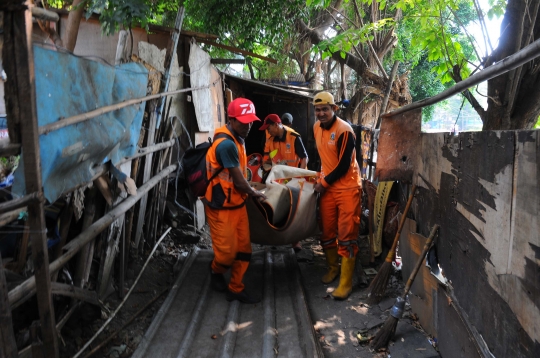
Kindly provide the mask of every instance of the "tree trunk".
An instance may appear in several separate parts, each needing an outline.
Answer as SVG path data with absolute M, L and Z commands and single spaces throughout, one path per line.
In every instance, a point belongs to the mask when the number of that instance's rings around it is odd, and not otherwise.
M 84 6 L 78 6 L 84 3 L 85 0 L 74 0 L 73 2 L 71 11 L 69 13 L 66 26 L 65 39 L 63 39 L 63 43 L 65 44 L 65 48 L 71 52 L 73 52 L 75 48 L 79 29 L 80 24 L 83 14 L 84 10 Z
M 540 79 L 538 75 L 540 60 L 536 59 L 520 67 L 488 81 L 488 108 L 485 115 L 483 130 L 503 130 L 531 128 L 537 121 L 540 114 Z M 505 15 L 501 25 L 501 34 L 498 47 L 486 62 L 485 68 L 515 53 L 535 40 L 540 36 L 539 6 L 540 2 L 536 1 L 514 0 L 509 0 L 507 6 Z

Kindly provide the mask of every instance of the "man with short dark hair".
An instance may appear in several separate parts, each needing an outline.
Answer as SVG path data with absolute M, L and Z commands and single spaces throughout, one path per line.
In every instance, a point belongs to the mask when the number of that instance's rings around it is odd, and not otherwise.
M 253 304 L 261 300 L 246 293 L 242 279 L 248 267 L 252 252 L 250 238 L 249 223 L 245 203 L 248 196 L 266 199 L 261 192 L 254 190 L 246 179 L 247 175 L 247 160 L 244 142 L 254 121 L 260 121 L 255 112 L 255 107 L 250 100 L 243 98 L 237 98 L 229 104 L 227 112 L 229 120 L 227 124 L 215 131 L 214 142 L 206 155 L 208 179 L 214 177 L 210 182 L 205 195 L 202 200 L 205 205 L 205 211 L 210 230 L 213 250 L 215 256 L 211 264 L 211 287 L 218 291 L 227 291 L 227 301 L 238 300 L 243 303 Z M 231 268 L 231 279 L 227 286 L 223 274 Z M 213 175 L 219 171 L 219 175 Z
M 289 113 L 283 113 L 281 117 L 281 121 L 284 126 L 288 126 L 289 127 L 292 125 L 293 119 L 292 115 Z
M 322 278 L 322 282 L 326 284 L 332 282 L 341 272 L 339 284 L 332 294 L 335 299 L 344 300 L 349 296 L 352 290 L 352 281 L 355 264 L 355 258 L 358 252 L 357 240 L 360 221 L 360 198 L 361 182 L 360 173 L 355 154 L 355 138 L 353 130 L 349 124 L 336 116 L 335 112 L 338 108 L 332 95 L 327 92 L 321 92 L 315 95 L 313 102 L 317 121 L 314 126 L 314 135 L 318 152 L 321 159 L 321 177 L 314 187 L 315 192 L 320 193 L 319 211 L 322 229 L 321 244 L 325 253 L 328 267 L 328 271 Z M 341 271 L 339 267 L 339 256 L 341 256 Z

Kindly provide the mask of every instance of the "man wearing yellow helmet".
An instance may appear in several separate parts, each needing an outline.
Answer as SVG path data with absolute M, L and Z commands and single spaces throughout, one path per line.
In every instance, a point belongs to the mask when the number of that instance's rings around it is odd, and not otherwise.
M 320 194 L 319 210 L 322 229 L 321 244 L 325 253 L 328 267 L 328 271 L 322 278 L 322 282 L 327 284 L 333 281 L 339 274 L 339 256 L 341 256 L 341 272 L 339 285 L 331 295 L 336 299 L 346 299 L 352 291 L 352 279 L 354 271 L 355 259 L 358 252 L 357 240 L 360 221 L 360 199 L 361 181 L 359 168 L 356 160 L 354 132 L 349 124 L 336 116 L 335 112 L 338 108 L 334 101 L 333 95 L 327 92 L 321 92 L 315 95 L 313 102 L 317 121 L 314 126 L 314 134 L 317 148 L 321 161 L 321 178 L 316 184 L 314 190 Z

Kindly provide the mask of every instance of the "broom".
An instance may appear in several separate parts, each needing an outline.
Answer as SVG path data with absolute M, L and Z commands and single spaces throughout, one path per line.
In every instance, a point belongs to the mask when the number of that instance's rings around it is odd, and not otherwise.
M 371 343 L 371 345 L 375 351 L 387 346 L 389 342 L 395 333 L 399 319 L 401 318 L 404 310 L 405 303 L 405 299 L 420 268 L 426 255 L 433 243 L 435 234 L 439 227 L 439 225 L 434 225 L 421 253 L 412 272 L 411 273 L 405 287 L 402 295 L 396 299 L 394 306 L 392 307 L 390 315 L 384 324 L 375 336 Z
M 390 277 L 393 271 L 392 261 L 393 261 L 400 235 L 405 222 L 406 217 L 416 190 L 416 185 L 413 185 L 412 189 L 402 216 L 401 217 L 395 237 L 391 248 L 387 255 L 386 259 L 368 288 L 370 291 L 368 298 L 368 303 L 372 304 L 380 302 L 384 294 Z

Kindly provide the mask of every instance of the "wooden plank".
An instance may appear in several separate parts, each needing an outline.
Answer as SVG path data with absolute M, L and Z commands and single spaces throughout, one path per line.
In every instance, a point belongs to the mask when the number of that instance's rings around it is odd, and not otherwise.
M 76 287 L 83 288 L 88 281 L 94 250 L 95 240 L 92 240 L 82 248 L 78 256 L 76 269 L 74 277 L 74 283 Z M 96 194 L 96 188 L 92 187 L 86 192 L 85 201 L 85 209 L 81 231 L 84 232 L 93 223 L 96 210 L 95 198 Z
M 142 249 L 142 247 L 144 240 L 141 241 L 142 231 L 144 223 L 146 211 L 148 197 L 147 193 L 141 197 L 136 227 L 134 244 L 135 248 L 138 248 L 137 252 Z M 155 110 L 151 110 L 150 120 L 149 124 L 149 128 L 147 136 L 146 146 L 152 145 L 154 141 L 154 133 L 155 135 L 157 116 Z M 152 165 L 153 153 L 146 156 L 144 165 L 143 174 L 143 185 L 149 180 Z M 155 104 L 150 106 L 155 108 Z
M 523 328 L 532 339 L 540 343 L 540 199 L 540 140 L 539 131 L 516 131 L 516 151 L 514 167 L 514 177 L 511 216 L 511 233 L 506 274 L 498 277 L 501 295 L 509 305 Z
M 438 294 L 438 281 L 430 272 L 429 268 L 423 265 L 420 269 L 411 288 L 409 298 L 411 305 L 412 311 L 418 314 L 420 324 L 427 333 L 437 337 L 439 336 L 437 329 L 437 314 L 436 314 Z M 426 241 L 426 237 L 410 231 L 407 235 L 401 235 L 400 252 L 402 256 L 402 273 L 403 277 L 408 277 Z M 416 222 L 408 223 L 409 219 L 408 218 L 406 224 L 413 225 L 416 229 Z
M 100 304 L 96 291 L 90 291 L 71 285 L 61 283 L 57 282 L 53 282 L 51 285 L 53 294 L 58 295 L 66 296 L 70 297 L 99 306 Z
M 34 66 L 32 44 L 32 15 L 30 10 L 22 11 L 4 12 L 5 18 L 10 19 L 10 26 L 4 29 L 8 42 L 14 41 L 13 45 L 9 45 L 11 53 L 4 52 L 4 59 L 9 58 L 5 62 L 17 64 L 7 69 L 13 71 L 8 74 L 13 80 L 5 83 L 6 92 L 18 97 L 17 109 L 14 118 L 20 119 L 20 130 L 21 144 L 24 149 L 22 157 L 24 164 L 24 169 L 27 193 L 38 192 L 42 200 L 28 204 L 28 211 L 29 217 L 27 222 L 31 232 L 32 254 L 34 264 L 37 293 L 37 299 L 40 316 L 44 353 L 48 357 L 58 357 L 58 345 L 51 291 L 51 285 L 49 271 L 49 263 L 44 212 L 41 174 L 40 151 L 38 137 L 38 124 L 37 120 Z M 8 105 L 8 118 L 12 118 L 14 108 Z M 16 90 L 12 89 L 11 84 L 16 84 Z
M 13 328 L 11 311 L 7 294 L 8 294 L 8 290 L 1 256 L 0 254 L 0 357 L 13 358 L 18 357 L 17 347 Z
M 6 265 L 6 269 L 7 268 L 17 273 L 21 273 L 24 268 L 26 264 L 28 248 L 29 239 L 30 233 L 27 225 L 26 227 L 25 225 L 24 230 L 19 246 L 17 258 L 17 262 L 11 262 Z
M 421 132 L 421 123 L 422 113 L 420 109 L 402 115 L 386 118 L 382 121 L 379 137 L 379 142 L 377 152 L 377 160 L 375 177 L 380 181 L 402 181 L 411 183 L 413 179 L 413 173 L 416 166 L 416 161 L 421 144 L 420 138 Z
M 531 221 L 518 224 L 518 212 L 529 211 L 525 206 L 537 202 L 537 180 L 533 174 L 538 156 L 537 142 L 529 131 L 521 148 L 514 131 L 484 131 L 472 133 L 461 133 L 457 136 L 438 134 L 423 134 L 418 173 L 421 185 L 413 209 L 420 233 L 425 234 L 435 222 L 441 226 L 437 248 L 438 259 L 447 278 L 452 281 L 456 298 L 470 322 L 482 335 L 487 345 L 495 356 L 527 357 L 540 354 L 537 319 L 538 301 L 534 284 L 528 285 L 526 278 L 519 275 L 530 269 L 530 277 L 538 281 L 537 255 L 533 246 L 525 242 L 526 233 L 515 234 L 523 227 L 535 227 Z M 516 162 L 516 155 L 534 166 L 521 175 L 520 164 Z M 450 328 L 446 334 L 459 336 L 460 326 L 450 326 L 448 321 L 445 326 Z M 447 345 L 441 345 L 442 356 L 452 356 L 454 350 L 446 351 L 452 343 L 448 340 Z M 520 247 L 528 247 L 526 252 L 517 253 L 516 240 L 521 241 Z M 522 182 L 525 192 L 516 197 Z M 443 327 L 444 322 L 440 316 L 437 327 Z M 535 203 L 530 218 L 535 215 Z M 516 255 L 521 257 L 514 266 Z M 520 195 L 521 204 L 516 204 Z

